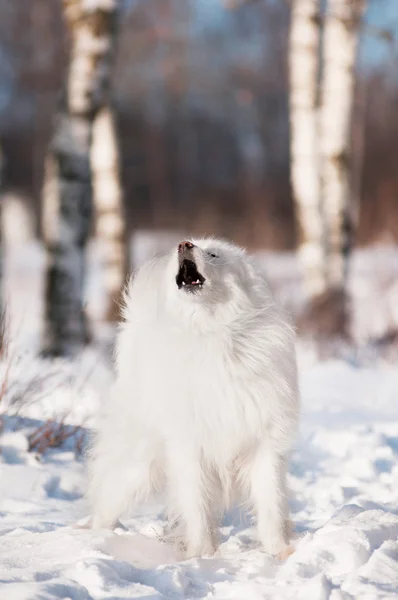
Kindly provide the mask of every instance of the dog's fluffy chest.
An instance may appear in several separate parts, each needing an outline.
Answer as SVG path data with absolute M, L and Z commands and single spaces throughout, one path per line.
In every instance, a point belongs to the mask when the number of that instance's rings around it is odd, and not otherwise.
M 188 331 L 172 331 L 159 329 L 146 347 L 149 353 L 153 373 L 145 372 L 145 365 L 149 364 L 145 351 L 140 357 L 144 402 L 154 402 L 158 411 L 161 406 L 160 427 L 170 430 L 175 435 L 180 426 L 180 434 L 196 438 L 197 442 L 212 451 L 223 452 L 224 439 L 233 440 L 239 445 L 242 438 L 247 439 L 257 436 L 264 416 L 261 411 L 260 393 L 255 381 L 250 381 L 250 373 L 246 372 L 241 358 L 237 358 L 234 351 L 234 342 L 227 332 L 223 335 L 196 335 Z

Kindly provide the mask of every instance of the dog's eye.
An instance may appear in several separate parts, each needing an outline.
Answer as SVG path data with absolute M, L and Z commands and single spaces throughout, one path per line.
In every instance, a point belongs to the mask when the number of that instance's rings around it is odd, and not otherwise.
M 208 254 L 209 256 L 214 258 L 218 258 L 218 255 L 214 254 L 216 253 L 212 253 L 208 252 Z

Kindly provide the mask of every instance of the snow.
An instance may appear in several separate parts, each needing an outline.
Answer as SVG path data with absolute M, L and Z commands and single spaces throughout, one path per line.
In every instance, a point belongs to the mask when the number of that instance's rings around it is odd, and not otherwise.
M 19 351 L 9 352 L 13 360 L 2 359 L 0 378 L 8 382 L 1 394 L 0 479 L 0 597 L 9 600 L 68 598 L 72 600 L 142 598 L 178 598 L 334 600 L 398 598 L 398 370 L 380 357 L 363 361 L 350 357 L 319 362 L 302 343 L 299 348 L 300 381 L 303 401 L 302 426 L 290 467 L 291 507 L 295 530 L 294 553 L 282 562 L 260 551 L 250 521 L 237 511 L 227 515 L 221 528 L 222 543 L 216 555 L 184 561 L 161 538 L 165 522 L 161 505 L 149 504 L 132 511 L 115 532 L 93 531 L 83 528 L 88 511 L 84 498 L 86 469 L 78 446 L 91 427 L 98 406 L 105 396 L 112 380 L 112 370 L 103 344 L 87 350 L 75 363 L 45 361 L 33 356 L 41 307 L 40 298 L 43 263 L 40 248 L 25 243 L 8 250 L 7 297 L 14 298 L 11 319 L 20 325 L 11 327 Z M 29 451 L 30 436 L 50 418 L 54 424 L 62 422 L 70 435 L 61 446 L 41 452 Z M 101 312 L 96 298 L 101 285 L 93 274 L 87 293 L 93 316 Z M 98 275 L 99 266 L 92 262 L 92 273 Z

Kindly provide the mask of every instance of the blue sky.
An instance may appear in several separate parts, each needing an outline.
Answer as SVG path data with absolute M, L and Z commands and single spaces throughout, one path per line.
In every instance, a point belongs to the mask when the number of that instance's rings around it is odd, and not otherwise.
M 389 62 L 393 60 L 395 50 L 395 58 L 397 58 L 397 43 L 396 41 L 393 49 L 390 44 L 367 31 L 363 32 L 360 58 L 362 66 L 369 68 L 374 68 L 385 62 Z M 218 31 L 224 27 L 228 18 L 228 11 L 223 10 L 222 0 L 195 0 L 194 4 L 197 20 L 195 24 L 196 33 L 199 34 L 204 30 L 208 32 L 212 30 Z M 365 18 L 366 22 L 376 27 L 383 29 L 390 29 L 394 31 L 396 36 L 398 36 L 398 0 L 369 0 Z M 272 0 L 281 2 L 284 0 Z
M 372 68 L 387 62 L 391 64 L 393 60 L 397 61 L 398 40 L 396 39 L 392 47 L 388 42 L 379 39 L 369 31 L 365 31 L 363 37 L 361 52 L 361 64 L 367 68 Z M 366 22 L 382 29 L 387 29 L 392 31 L 396 38 L 398 37 L 398 0 L 371 0 L 365 18 Z

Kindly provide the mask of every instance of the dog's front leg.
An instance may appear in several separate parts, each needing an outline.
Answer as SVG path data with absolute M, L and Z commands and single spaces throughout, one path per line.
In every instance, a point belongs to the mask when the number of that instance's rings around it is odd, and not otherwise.
M 211 491 L 208 478 L 201 463 L 200 457 L 194 449 L 179 446 L 169 448 L 167 454 L 167 474 L 169 513 L 172 518 L 177 521 L 182 530 L 183 540 L 187 557 L 200 556 L 215 553 L 216 544 L 211 512 Z
M 275 451 L 273 441 L 268 439 L 261 442 L 254 455 L 250 474 L 251 500 L 257 519 L 258 536 L 264 549 L 268 554 L 277 555 L 288 547 L 288 529 L 289 531 L 287 488 L 286 483 L 286 458 Z

